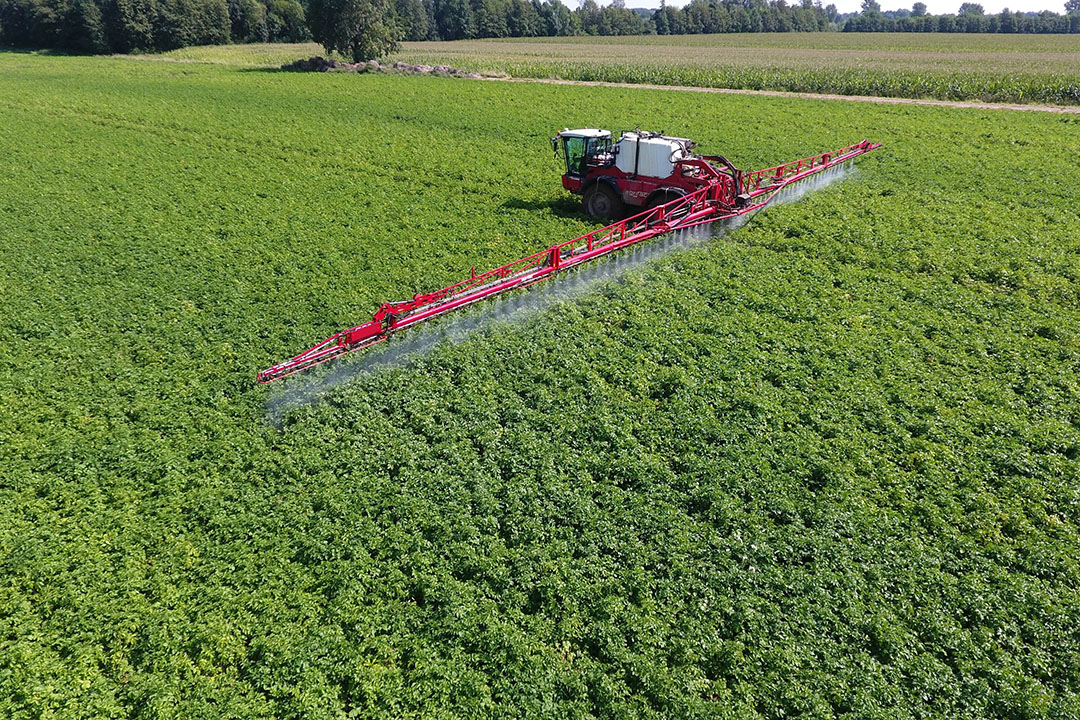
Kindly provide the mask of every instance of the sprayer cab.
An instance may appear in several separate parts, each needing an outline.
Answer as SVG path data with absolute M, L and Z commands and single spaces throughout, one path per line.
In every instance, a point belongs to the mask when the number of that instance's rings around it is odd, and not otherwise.
M 704 156 L 694 154 L 695 143 L 688 139 L 640 130 L 622 132 L 617 142 L 613 142 L 611 131 L 587 128 L 561 131 L 551 140 L 557 156 L 561 149 L 567 171 L 562 178 L 563 188 L 581 196 L 585 214 L 604 220 L 613 220 L 623 217 L 629 209 L 644 207 L 651 208 L 674 200 L 707 186 L 716 186 L 718 203 L 734 208 L 740 191 L 738 171 L 722 156 Z
M 587 176 L 590 169 L 610 167 L 614 162 L 615 152 L 610 131 L 597 129 L 588 129 L 572 130 L 566 129 L 553 138 L 553 148 L 557 154 L 561 148 L 566 166 L 566 176 L 583 178 Z

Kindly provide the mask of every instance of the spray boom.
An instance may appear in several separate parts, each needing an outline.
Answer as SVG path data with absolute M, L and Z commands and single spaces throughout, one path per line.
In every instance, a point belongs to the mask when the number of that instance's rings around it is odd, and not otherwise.
M 265 384 L 345 354 L 372 346 L 405 329 L 511 290 L 526 287 L 598 258 L 661 235 L 750 214 L 768 205 L 782 191 L 810 177 L 853 160 L 857 156 L 878 148 L 881 144 L 864 141 L 854 145 L 782 165 L 747 173 L 736 171 L 735 181 L 712 182 L 695 191 L 599 229 L 492 270 L 478 274 L 474 271 L 468 279 L 434 292 L 416 294 L 410 300 L 382 303 L 369 321 L 337 333 L 297 356 L 259 372 L 256 381 Z

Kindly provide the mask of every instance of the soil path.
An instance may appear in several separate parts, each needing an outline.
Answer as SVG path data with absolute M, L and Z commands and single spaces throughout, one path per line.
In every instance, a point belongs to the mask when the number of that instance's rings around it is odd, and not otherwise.
M 638 89 L 672 90 L 694 92 L 769 96 L 787 98 L 797 98 L 893 104 L 936 106 L 955 108 L 972 108 L 990 110 L 1005 110 L 1070 114 L 1080 114 L 1080 107 L 995 103 L 870 96 L 859 96 L 745 89 L 709 88 L 703 87 L 621 83 L 594 81 L 579 81 L 544 78 L 490 77 L 484 79 L 507 82 L 538 83 L 564 85 L 593 86 Z

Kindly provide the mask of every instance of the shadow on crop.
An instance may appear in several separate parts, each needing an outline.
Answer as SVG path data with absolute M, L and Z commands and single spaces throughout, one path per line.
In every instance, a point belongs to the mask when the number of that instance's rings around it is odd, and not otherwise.
M 582 210 L 580 201 L 562 197 L 555 200 L 543 201 L 537 201 L 523 200 L 519 198 L 510 198 L 502 203 L 500 207 L 516 210 L 526 210 L 530 212 L 548 212 L 559 217 L 593 221 Z
M 82 52 L 72 49 L 66 49 L 32 46 L 19 46 L 0 44 L 0 53 L 67 57 L 90 57 L 95 55 L 89 52 Z

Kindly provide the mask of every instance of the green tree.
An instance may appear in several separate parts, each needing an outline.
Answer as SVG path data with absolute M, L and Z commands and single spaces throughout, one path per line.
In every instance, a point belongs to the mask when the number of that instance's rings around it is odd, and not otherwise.
M 23 47 L 47 47 L 54 44 L 57 30 L 61 18 L 53 4 L 42 0 L 1 0 L 0 5 L 0 27 L 4 33 L 1 37 L 4 42 Z
M 107 0 L 102 9 L 108 44 L 113 51 L 126 53 L 140 50 L 147 51 L 155 49 L 154 33 L 158 15 L 158 9 L 155 0 Z
M 539 12 L 543 25 L 543 32 L 549 36 L 562 36 L 572 34 L 571 21 L 571 15 L 569 9 L 558 0 L 547 0 L 540 5 Z
M 506 0 L 472 0 L 472 8 L 476 23 L 476 35 L 481 38 L 494 38 L 505 37 L 509 34 L 508 21 L 507 23 L 509 10 Z
M 655 30 L 658 35 L 666 35 L 670 33 L 668 20 L 667 17 L 667 9 L 665 0 L 662 0 L 659 8 L 653 16 Z
M 429 32 L 427 11 L 422 0 L 396 0 L 395 5 L 397 15 L 403 38 L 412 41 L 426 40 Z
M 231 25 L 228 7 L 226 0 L 161 0 L 157 5 L 157 17 L 154 24 L 154 48 L 162 51 L 191 45 L 228 43 L 230 37 Z
M 349 56 L 356 62 L 384 57 L 397 49 L 401 33 L 394 14 L 393 0 L 309 0 L 307 16 L 312 37 L 328 51 L 337 51 Z
M 1004 33 L 1012 33 L 1016 32 L 1016 24 L 1015 19 L 1009 9 L 1006 7 L 1001 12 L 998 17 L 998 31 Z
M 443 40 L 454 40 L 475 37 L 476 33 L 476 23 L 472 8 L 468 0 L 435 0 L 435 13 L 438 35 Z
M 527 0 L 511 0 L 508 10 L 507 22 L 510 35 L 514 37 L 534 37 L 542 34 L 541 28 L 542 24 L 539 14 L 531 2 Z
M 588 35 L 594 35 L 599 34 L 598 30 L 600 22 L 600 9 L 595 0 L 583 0 L 580 6 L 574 12 L 577 17 L 579 17 L 581 27 L 584 33 Z
M 309 40 L 310 36 L 303 8 L 296 0 L 270 0 L 267 10 L 267 24 L 268 32 L 271 41 L 280 42 L 303 42 Z
M 980 16 L 984 15 L 984 9 L 982 5 L 977 3 L 965 2 L 960 6 L 958 14 L 961 15 L 976 15 Z
M 926 16 L 927 12 L 927 5 L 922 2 L 915 2 L 912 7 L 912 17 L 922 17 Z
M 1065 5 L 1064 5 L 1066 14 L 1070 15 L 1075 14 L 1080 14 L 1080 0 L 1066 0 Z
M 100 8 L 91 0 L 74 0 L 67 6 L 64 19 L 59 29 L 59 34 L 56 46 L 73 51 L 87 53 L 100 53 L 108 50 Z
M 231 40 L 238 43 L 265 42 L 269 39 L 267 20 L 267 7 L 257 0 L 229 0 L 228 4 L 231 26 Z

